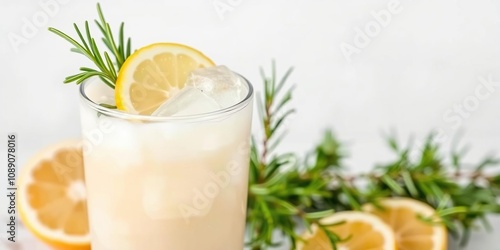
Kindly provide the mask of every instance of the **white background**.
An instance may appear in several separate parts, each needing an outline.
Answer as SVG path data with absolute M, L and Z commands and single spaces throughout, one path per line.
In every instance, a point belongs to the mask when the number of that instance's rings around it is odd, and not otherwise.
M 499 152 L 500 146 L 500 95 L 499 86 L 490 87 L 491 92 L 486 92 L 481 79 L 500 82 L 500 2 L 484 0 L 398 1 L 376 0 L 371 1 L 281 0 L 265 0 L 111 1 L 102 0 L 102 8 L 114 28 L 124 20 L 126 35 L 133 36 L 133 47 L 137 48 L 154 42 L 167 41 L 185 43 L 201 50 L 219 64 L 224 64 L 245 76 L 260 90 L 261 83 L 257 67 L 268 69 L 272 58 L 276 59 L 280 74 L 292 65 L 296 68 L 290 80 L 297 85 L 293 103 L 298 111 L 287 124 L 289 133 L 281 149 L 305 153 L 319 140 L 324 129 L 331 128 L 348 144 L 349 159 L 345 161 L 352 171 L 366 171 L 376 163 L 390 160 L 392 156 L 385 146 L 382 135 L 392 130 L 397 131 L 400 139 L 405 140 L 412 135 L 422 139 L 432 129 L 440 131 L 446 149 L 457 132 L 463 133 L 462 140 L 473 146 L 467 159 L 472 162 L 489 153 Z M 70 45 L 46 30 L 50 25 L 73 35 L 72 24 L 97 18 L 94 1 L 60 0 L 0 0 L 0 117 L 0 133 L 3 139 L 8 132 L 17 132 L 19 139 L 19 155 L 21 164 L 38 149 L 60 140 L 79 136 L 78 94 L 76 85 L 62 85 L 63 77 L 77 72 L 78 67 L 88 64 L 84 57 L 69 52 Z M 468 249 L 500 249 L 494 237 L 500 233 L 500 220 L 493 217 L 495 232 L 475 234 Z M 363 30 L 369 25 L 373 34 L 350 56 L 344 55 L 341 47 L 356 46 L 357 29 Z M 390 2 L 398 7 L 381 26 L 372 14 L 387 10 Z M 461 117 L 453 111 L 454 106 L 466 104 L 466 113 Z M 46 2 L 56 3 L 57 7 L 49 13 L 41 6 Z M 36 29 L 22 33 L 27 21 L 34 24 Z M 0 206 L 5 207 L 3 194 Z M 0 149 L 5 153 L 4 142 Z M 0 185 L 5 186 L 3 176 Z M 16 36 L 18 43 L 12 41 Z

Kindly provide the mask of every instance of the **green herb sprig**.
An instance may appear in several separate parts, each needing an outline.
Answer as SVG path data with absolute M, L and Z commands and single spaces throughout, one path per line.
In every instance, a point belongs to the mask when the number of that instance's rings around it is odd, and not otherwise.
M 102 81 L 110 87 L 114 88 L 118 73 L 125 60 L 131 55 L 131 38 L 125 40 L 124 35 L 124 22 L 121 23 L 118 35 L 118 40 L 115 40 L 109 24 L 105 19 L 103 13 L 99 4 L 97 4 L 97 11 L 99 16 L 99 20 L 95 20 L 95 24 L 97 25 L 103 36 L 101 39 L 108 51 L 100 50 L 96 42 L 96 38 L 92 36 L 88 21 L 86 21 L 84 27 L 85 32 L 84 35 L 76 23 L 73 25 L 78 36 L 78 39 L 71 38 L 70 36 L 57 29 L 50 27 L 49 30 L 69 42 L 74 46 L 71 51 L 84 55 L 94 63 L 97 69 L 85 67 L 81 67 L 79 73 L 66 77 L 63 83 L 69 83 L 73 82 L 79 84 L 89 78 L 96 76 L 100 77 Z M 110 58 L 109 52 L 114 57 L 114 61 Z
M 500 158 L 486 157 L 472 167 L 464 163 L 465 150 L 453 151 L 447 158 L 432 133 L 426 138 L 424 146 L 420 149 L 410 144 L 404 147 L 393 136 L 386 139 L 390 149 L 395 153 L 395 159 L 391 162 L 374 166 L 368 173 L 351 173 L 343 163 L 346 153 L 346 148 L 331 131 L 326 131 L 323 138 L 303 160 L 295 153 L 274 153 L 273 149 L 279 146 L 282 138 L 275 135 L 293 109 L 285 108 L 292 98 L 293 88 L 287 88 L 286 82 L 291 72 L 289 69 L 278 85 L 273 61 L 272 70 L 272 77 L 268 78 L 263 74 L 264 93 L 258 101 L 261 123 L 264 133 L 263 141 L 253 140 L 250 168 L 249 201 L 247 222 L 250 239 L 249 246 L 254 250 L 264 249 L 284 243 L 273 238 L 273 233 L 279 232 L 292 243 L 292 249 L 302 240 L 296 228 L 301 225 L 310 230 L 313 224 L 317 224 L 319 229 L 326 230 L 327 225 L 321 225 L 320 220 L 336 211 L 351 210 L 359 210 L 364 203 L 375 202 L 382 197 L 408 197 L 422 201 L 434 207 L 440 219 L 432 223 L 444 223 L 451 235 L 461 238 L 461 244 L 465 245 L 472 231 L 482 225 L 487 231 L 491 228 L 487 219 L 487 215 L 500 213 L 500 175 L 496 170 L 500 170 Z M 346 240 L 325 231 L 334 249 L 337 243 Z M 420 152 L 417 158 L 410 157 L 410 152 Z M 284 95 L 275 90 L 287 89 Z
M 408 154 L 414 150 L 413 145 L 402 148 L 393 137 L 387 139 L 388 143 L 397 157 L 394 161 L 376 167 L 367 175 L 354 176 L 350 178 L 364 179 L 368 183 L 364 193 L 356 197 L 358 202 L 368 202 L 373 201 L 380 197 L 397 196 L 410 197 L 427 203 L 436 208 L 441 220 L 447 227 L 449 232 L 454 236 L 461 236 L 461 244 L 465 245 L 472 231 L 481 223 L 486 229 L 490 228 L 486 218 L 488 214 L 500 213 L 500 174 L 486 174 L 487 170 L 492 170 L 498 173 L 500 160 L 492 157 L 486 157 L 481 161 L 471 167 L 465 164 L 462 159 L 465 155 L 464 151 L 454 152 L 448 157 L 444 156 L 440 145 L 431 133 L 427 138 L 424 146 L 417 159 L 411 159 Z M 346 209 L 354 208 L 355 202 L 343 203 Z M 350 185 L 349 192 L 361 189 L 358 185 Z M 345 175 L 339 174 L 339 178 L 345 179 Z M 337 203 L 338 199 L 330 201 Z
M 273 238 L 274 232 L 278 231 L 288 238 L 295 249 L 297 242 L 302 240 L 300 236 L 296 231 L 297 226 L 317 224 L 323 228 L 318 220 L 335 212 L 331 208 L 315 209 L 311 206 L 316 203 L 315 199 L 327 199 L 332 195 L 326 188 L 328 180 L 321 177 L 324 168 L 318 167 L 307 170 L 300 170 L 295 153 L 272 154 L 285 134 L 282 130 L 284 122 L 295 110 L 288 107 L 292 97 L 293 87 L 284 86 L 293 69 L 289 68 L 279 81 L 276 75 L 275 62 L 272 63 L 271 77 L 267 77 L 261 68 L 261 73 L 264 84 L 264 91 L 262 97 L 257 100 L 259 115 L 263 132 L 263 138 L 259 144 L 253 136 L 250 166 L 250 181 L 248 205 L 247 228 L 250 238 L 248 245 L 253 250 L 265 249 L 270 246 L 275 246 L 281 244 Z M 342 240 L 328 231 L 327 234 L 333 243 Z
M 488 156 L 478 163 L 470 167 L 463 163 L 464 151 L 452 152 L 450 157 L 445 157 L 439 144 L 431 133 L 427 138 L 424 146 L 420 151 L 420 156 L 416 159 L 411 159 L 410 152 L 414 152 L 414 145 L 409 145 L 403 148 L 393 136 L 387 139 L 388 144 L 396 156 L 394 161 L 374 167 L 369 173 L 353 175 L 348 173 L 341 168 L 333 167 L 329 170 L 327 180 L 338 185 L 329 186 L 329 191 L 336 195 L 320 201 L 315 205 L 319 210 L 325 207 L 332 207 L 338 210 L 356 210 L 360 208 L 360 204 L 377 201 L 377 199 L 385 197 L 407 197 L 422 201 L 434 207 L 440 218 L 440 223 L 444 223 L 452 235 L 461 238 L 461 246 L 466 244 L 472 230 L 482 224 L 485 229 L 490 229 L 486 215 L 500 213 L 500 175 L 485 173 L 499 169 L 500 160 Z M 323 147 L 318 147 L 316 153 L 320 159 L 324 159 Z M 324 143 L 332 139 L 325 139 Z M 328 134 L 325 138 L 332 136 Z

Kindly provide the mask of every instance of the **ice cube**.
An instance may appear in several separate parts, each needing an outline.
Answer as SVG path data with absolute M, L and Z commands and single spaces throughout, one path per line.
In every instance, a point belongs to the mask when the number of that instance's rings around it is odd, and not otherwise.
M 200 90 L 194 87 L 186 86 L 181 91 L 161 105 L 160 104 L 159 108 L 152 113 L 153 116 L 177 116 L 192 115 L 206 113 L 215 111 L 221 109 L 220 105 L 213 99 L 205 94 Z
M 213 98 L 220 106 L 222 108 L 226 108 L 234 105 L 244 99 L 248 92 L 247 85 L 242 81 L 244 81 L 241 77 L 230 70 L 225 66 L 218 66 L 214 67 L 200 68 L 193 71 L 190 75 L 186 83 L 186 86 L 191 86 L 200 90 L 208 96 Z

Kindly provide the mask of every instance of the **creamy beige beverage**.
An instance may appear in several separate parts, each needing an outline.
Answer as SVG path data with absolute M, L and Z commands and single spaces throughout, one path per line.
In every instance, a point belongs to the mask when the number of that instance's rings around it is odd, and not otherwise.
M 236 75 L 223 67 L 212 69 L 202 69 L 197 76 L 192 77 L 184 88 L 155 111 L 152 116 L 133 115 L 101 107 L 99 103 L 113 103 L 113 90 L 101 83 L 99 79 L 85 82 L 81 87 L 81 118 L 84 141 L 84 159 L 92 250 L 232 250 L 243 249 L 243 243 L 248 181 L 249 141 L 252 111 L 252 87 L 247 81 Z

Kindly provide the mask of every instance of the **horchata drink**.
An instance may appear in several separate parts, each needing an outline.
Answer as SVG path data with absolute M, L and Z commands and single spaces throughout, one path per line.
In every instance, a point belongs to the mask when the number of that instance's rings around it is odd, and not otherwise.
M 114 90 L 98 78 L 86 80 L 81 86 L 81 118 L 84 141 L 84 164 L 88 203 L 88 210 L 92 250 L 232 250 L 243 249 L 248 180 L 249 144 L 252 110 L 252 86 L 242 77 L 223 66 L 214 66 L 211 61 L 189 47 L 175 44 L 156 44 L 139 50 L 130 56 L 122 67 Z M 118 110 L 108 107 L 116 103 Z

